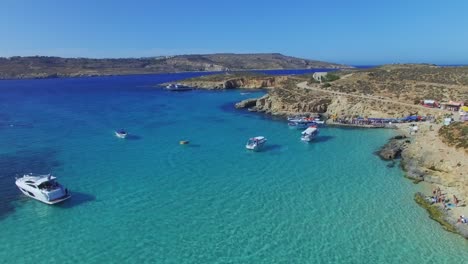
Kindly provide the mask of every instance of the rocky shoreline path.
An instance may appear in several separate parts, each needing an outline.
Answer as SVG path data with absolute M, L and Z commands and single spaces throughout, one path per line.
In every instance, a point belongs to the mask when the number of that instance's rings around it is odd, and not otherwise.
M 410 107 L 416 108 L 423 109 L 426 111 L 430 110 L 438 113 L 442 113 L 446 112 L 446 111 L 436 108 L 428 108 L 421 105 L 406 103 L 393 100 L 385 99 L 380 97 L 368 95 L 364 95 L 354 94 L 347 93 L 324 89 L 320 88 L 316 86 L 310 86 L 307 81 L 297 83 L 297 87 L 301 88 L 329 94 L 337 96 L 337 95 L 358 98 L 373 100 L 377 101 L 382 102 L 400 105 Z

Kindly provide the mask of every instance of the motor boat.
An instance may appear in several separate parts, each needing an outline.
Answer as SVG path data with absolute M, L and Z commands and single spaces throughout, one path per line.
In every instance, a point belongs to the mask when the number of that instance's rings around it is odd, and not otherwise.
M 300 129 L 304 129 L 312 125 L 317 125 L 317 123 L 313 120 L 303 120 L 301 121 L 292 121 L 288 122 L 288 126 L 291 128 Z
M 180 84 L 181 83 L 176 83 L 178 84 L 168 84 L 166 87 L 167 90 L 172 91 L 188 91 L 192 90 L 192 88 L 188 86 Z
M 256 136 L 258 137 L 250 138 L 246 144 L 246 148 L 250 150 L 258 151 L 259 150 L 263 147 L 267 140 L 265 137 L 261 136 Z
M 325 124 L 325 121 L 320 119 L 318 116 L 314 117 L 298 116 L 287 117 L 288 123 L 291 126 L 296 126 L 299 124 L 298 128 L 305 128 L 311 125 L 320 125 Z
M 69 199 L 71 195 L 69 191 L 56 181 L 56 177 L 50 174 L 42 175 L 30 173 L 16 179 L 15 183 L 22 193 L 31 198 L 38 200 L 47 204 L 55 204 Z
M 319 131 L 317 127 L 318 126 L 311 126 L 309 127 L 301 133 L 301 140 L 304 141 L 309 142 L 311 141 L 318 135 Z
M 115 135 L 119 138 L 125 139 L 128 135 L 128 132 L 124 131 L 126 130 L 120 129 L 122 130 L 115 131 Z
M 302 116 L 298 115 L 300 116 L 291 116 L 287 117 L 287 120 L 290 122 L 302 122 L 307 120 L 307 117 L 306 116 Z
M 320 120 L 320 118 L 315 118 L 313 122 L 317 124 L 317 125 L 321 125 L 325 124 L 325 121 L 324 120 Z

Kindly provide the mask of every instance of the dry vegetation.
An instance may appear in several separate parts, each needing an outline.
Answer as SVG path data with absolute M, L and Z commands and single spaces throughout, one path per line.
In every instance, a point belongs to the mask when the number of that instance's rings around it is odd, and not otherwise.
M 456 122 L 447 126 L 443 126 L 439 131 L 439 135 L 443 142 L 451 146 L 455 146 L 456 148 L 460 148 L 464 149 L 468 154 L 468 122 Z
M 201 77 L 190 78 L 182 80 L 182 82 L 194 82 L 192 81 L 201 82 L 219 82 L 226 81 L 231 79 L 240 78 L 254 78 L 259 77 L 263 78 L 268 77 L 273 77 L 273 76 L 262 73 L 254 72 L 243 71 L 239 72 L 227 72 L 219 74 L 215 74 L 200 76 Z
M 45 57 L 41 56 L 29 57 L 22 57 L 0 58 L 0 79 L 31 78 L 46 78 L 103 75 L 140 74 L 182 72 L 191 71 L 215 71 L 238 70 L 261 69 L 294 69 L 317 68 L 346 68 L 347 66 L 319 61 L 302 59 L 274 53 L 266 53 L 264 54 L 219 54 L 197 55 L 184 55 L 163 57 L 141 58 L 103 59 Z
M 386 98 L 408 103 L 416 103 L 424 99 L 434 99 L 440 101 L 445 101 L 452 100 L 468 102 L 468 67 L 440 67 L 428 65 L 388 65 L 376 68 L 361 70 L 346 70 L 337 72 L 342 78 L 322 87 L 326 89 L 348 93 L 370 95 Z

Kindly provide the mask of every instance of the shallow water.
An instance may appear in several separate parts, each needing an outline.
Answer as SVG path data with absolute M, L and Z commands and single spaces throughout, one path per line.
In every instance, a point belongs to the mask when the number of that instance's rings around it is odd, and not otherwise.
M 299 141 L 300 131 L 289 129 L 285 123 L 233 108 L 233 102 L 262 94 L 240 94 L 245 91 L 196 91 L 181 93 L 171 93 L 150 86 L 158 83 L 194 75 L 190 74 L 176 74 L 72 79 L 5 81 L 0 82 L 0 236 L 0 258 L 2 263 L 106 263 L 110 262 L 151 263 L 458 263 L 468 261 L 467 242 L 460 237 L 446 232 L 412 201 L 413 195 L 420 187 L 406 180 L 398 167 L 390 168 L 372 153 L 392 135 L 392 131 L 324 128 L 316 142 L 309 144 Z M 71 199 L 57 206 L 49 206 L 22 196 L 14 185 L 14 175 L 27 172 L 53 173 L 74 193 Z M 255 153 L 247 151 L 244 146 L 247 138 L 261 134 L 269 139 L 264 152 Z M 113 129 L 126 128 L 132 136 L 126 140 L 115 138 Z M 189 145 L 178 145 L 181 139 L 191 140 Z

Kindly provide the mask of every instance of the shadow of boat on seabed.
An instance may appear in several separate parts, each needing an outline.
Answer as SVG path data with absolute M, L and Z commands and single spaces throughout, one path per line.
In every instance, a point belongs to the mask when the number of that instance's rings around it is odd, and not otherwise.
M 312 141 L 315 142 L 326 142 L 333 139 L 335 137 L 333 136 L 318 136 Z
M 277 151 L 281 150 L 282 146 L 277 144 L 267 144 L 261 149 L 262 153 L 264 150 L 264 152 L 271 151 Z
M 96 197 L 92 195 L 80 192 L 78 192 L 71 190 L 71 197 L 67 200 L 60 203 L 56 204 L 57 207 L 66 209 L 75 207 L 96 200 Z
M 132 134 L 128 134 L 126 138 L 124 139 L 129 140 L 140 140 L 143 138 L 140 136 Z

